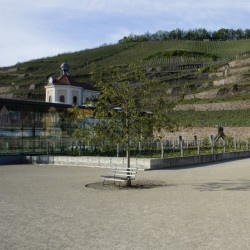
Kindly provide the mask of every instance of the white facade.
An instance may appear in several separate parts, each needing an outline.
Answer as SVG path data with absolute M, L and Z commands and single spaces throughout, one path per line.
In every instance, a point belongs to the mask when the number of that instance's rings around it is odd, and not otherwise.
M 99 93 L 98 91 L 83 89 L 82 92 L 82 104 L 88 103 L 87 102 L 88 100 L 92 100 L 96 99 L 96 98 Z
M 83 100 L 83 94 L 82 87 L 79 87 L 67 85 L 47 85 L 46 87 L 45 85 L 46 93 L 46 102 L 58 103 L 73 104 L 81 105 Z
M 47 85 L 45 86 L 46 94 L 46 102 L 57 103 L 63 103 L 71 105 L 75 104 L 79 106 L 87 103 L 87 101 L 96 99 L 97 96 L 99 92 L 93 89 L 92 85 L 85 84 L 86 88 L 84 88 L 84 84 L 81 86 L 72 79 L 68 73 L 69 69 L 69 64 L 65 63 L 61 65 L 61 69 L 62 75 L 59 77 L 54 79 L 53 77 L 49 77 Z

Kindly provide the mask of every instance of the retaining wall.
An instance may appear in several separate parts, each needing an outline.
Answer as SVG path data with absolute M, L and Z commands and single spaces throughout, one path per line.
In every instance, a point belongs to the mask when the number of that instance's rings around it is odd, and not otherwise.
M 94 167 L 99 167 L 108 168 L 112 166 L 123 167 L 127 166 L 126 165 L 126 158 L 120 157 L 105 157 L 83 156 L 79 157 L 61 156 L 51 156 L 43 155 L 39 156 L 26 156 L 26 160 L 28 163 L 35 164 L 44 164 L 65 165 L 85 166 Z M 150 158 L 131 158 L 130 161 L 131 167 L 136 167 L 139 169 L 150 169 Z
M 200 164 L 210 163 L 222 161 L 236 160 L 237 159 L 250 157 L 250 151 L 240 151 L 238 152 L 232 152 L 216 154 L 200 155 L 184 157 L 171 158 L 163 159 L 151 159 L 150 166 L 150 170 L 162 169 L 173 168 L 184 167 L 188 167 Z
M 120 157 L 100 157 L 84 156 L 80 157 L 60 156 L 50 156 L 46 155 L 30 156 L 18 156 L 0 156 L 0 165 L 29 163 L 32 164 L 50 164 L 55 165 L 78 166 L 99 167 L 108 168 L 112 166 L 122 167 L 126 167 L 126 158 Z M 237 152 L 230 152 L 217 154 L 199 155 L 183 157 L 169 158 L 163 159 L 141 158 L 130 158 L 131 167 L 136 167 L 143 170 L 152 170 L 172 168 L 185 167 L 191 167 L 198 164 L 212 163 L 215 162 L 233 160 L 250 157 L 250 151 L 241 151 Z
M 0 165 L 16 164 L 20 164 L 25 163 L 25 160 L 22 155 L 10 155 L 6 156 L 0 156 Z

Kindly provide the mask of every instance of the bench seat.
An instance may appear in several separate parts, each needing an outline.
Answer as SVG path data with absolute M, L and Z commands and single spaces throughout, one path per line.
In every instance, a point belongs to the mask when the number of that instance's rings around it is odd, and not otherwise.
M 102 175 L 101 178 L 103 178 L 103 186 L 105 183 L 105 181 L 114 181 L 114 185 L 117 182 L 125 182 L 129 180 L 134 180 L 136 176 L 137 172 L 137 168 L 131 168 L 111 167 L 108 174 L 106 175 Z

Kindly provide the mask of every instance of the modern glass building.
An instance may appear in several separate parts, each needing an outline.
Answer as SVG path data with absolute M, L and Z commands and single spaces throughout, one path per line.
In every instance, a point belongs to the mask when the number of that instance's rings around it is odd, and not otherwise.
M 69 73 L 70 68 L 68 63 L 63 63 L 60 68 L 61 70 L 61 75 L 57 77 L 50 76 L 45 86 L 46 97 L 44 102 L 40 102 L 0 98 L 0 154 L 39 153 L 52 153 L 48 151 L 51 150 L 64 153 L 65 148 L 69 147 L 73 148 L 72 141 L 74 141 L 72 134 L 75 129 L 78 125 L 70 115 L 69 109 L 76 105 L 80 108 L 84 109 L 86 117 L 91 120 L 94 115 L 90 107 L 86 108 L 86 102 L 95 99 L 99 92 L 90 83 L 77 83 Z
M 72 133 L 77 124 L 70 116 L 68 109 L 73 107 L 72 105 L 59 103 L 52 103 L 17 100 L 0 98 L 0 154 L 38 153 L 44 153 L 48 150 L 63 151 L 66 146 L 73 143 Z M 86 110 L 87 112 L 91 117 L 91 110 Z

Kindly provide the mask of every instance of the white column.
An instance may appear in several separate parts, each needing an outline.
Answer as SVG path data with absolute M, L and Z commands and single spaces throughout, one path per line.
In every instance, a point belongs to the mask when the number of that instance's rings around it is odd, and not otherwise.
M 72 104 L 73 100 L 72 99 L 72 89 L 70 88 L 68 88 L 67 91 L 66 103 L 68 104 Z
M 58 93 L 58 89 L 57 88 L 53 88 L 53 92 L 52 99 L 53 97 L 53 102 L 59 102 Z

